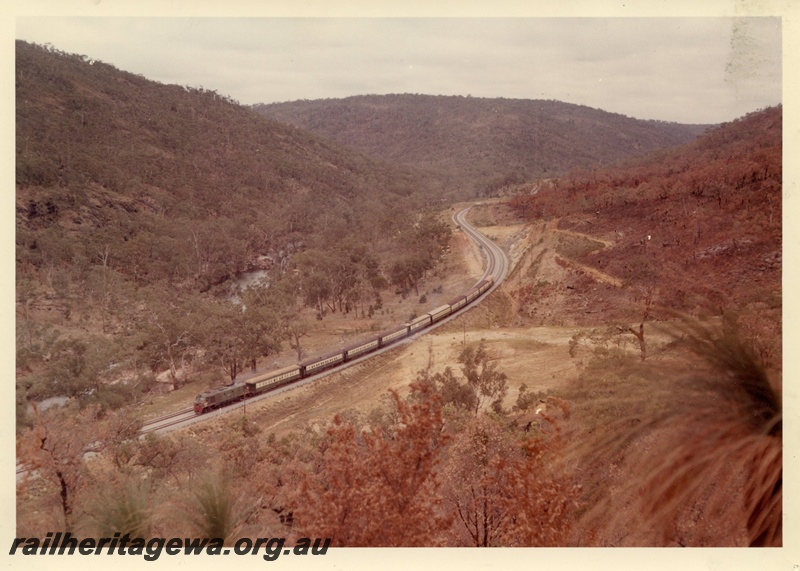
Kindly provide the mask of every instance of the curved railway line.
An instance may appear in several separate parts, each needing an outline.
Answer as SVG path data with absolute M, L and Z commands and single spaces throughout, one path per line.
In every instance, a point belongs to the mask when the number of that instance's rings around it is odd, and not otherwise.
M 509 261 L 502 249 L 482 234 L 466 220 L 466 216 L 471 207 L 467 207 L 455 213 L 452 218 L 455 224 L 476 243 L 482 252 L 485 260 L 485 270 L 473 289 L 488 280 L 490 287 L 484 289 L 471 300 L 455 309 L 445 317 L 438 319 L 432 319 L 430 324 L 418 329 L 411 328 L 401 341 L 374 349 L 372 348 L 362 356 L 342 359 L 341 363 L 318 373 L 305 375 L 299 379 L 288 382 L 266 392 L 247 397 L 230 403 L 226 403 L 218 408 L 201 410 L 204 414 L 197 414 L 193 408 L 183 409 L 145 423 L 141 430 L 142 434 L 167 432 L 222 414 L 235 410 L 254 402 L 277 395 L 285 391 L 305 384 L 373 357 L 393 348 L 398 344 L 406 343 L 414 340 L 421 334 L 430 331 L 455 318 L 475 305 L 497 287 L 502 282 L 509 270 Z M 347 349 L 343 355 L 347 356 Z
M 141 429 L 141 436 L 151 433 L 163 433 L 178 429 L 240 408 L 266 398 L 270 398 L 283 392 L 306 384 L 376 356 L 403 344 L 412 342 L 425 333 L 437 328 L 462 314 L 478 303 L 496 289 L 506 276 L 509 269 L 509 261 L 502 249 L 482 234 L 465 219 L 470 207 L 457 211 L 452 218 L 459 228 L 469 236 L 480 248 L 485 259 L 485 271 L 475 286 L 491 278 L 491 286 L 474 297 L 469 303 L 465 303 L 445 317 L 437 320 L 431 320 L 431 324 L 417 330 L 410 331 L 404 338 L 387 346 L 372 350 L 361 356 L 352 358 L 338 365 L 274 389 L 202 414 L 197 414 L 193 408 L 186 408 L 146 422 Z M 17 482 L 29 471 L 17 462 L 16 474 Z

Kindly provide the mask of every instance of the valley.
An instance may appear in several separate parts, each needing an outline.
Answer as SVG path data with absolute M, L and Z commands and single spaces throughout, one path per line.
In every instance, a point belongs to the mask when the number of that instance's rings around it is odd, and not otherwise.
M 409 95 L 373 96 L 247 107 L 208 89 L 165 85 L 77 55 L 18 41 L 16 47 L 16 429 L 17 461 L 36 475 L 17 481 L 17 535 L 34 537 L 58 529 L 94 534 L 220 536 L 333 537 L 335 546 L 782 546 L 783 348 L 782 106 L 761 109 L 721 125 L 684 125 L 631 118 L 562 102 Z M 366 340 L 448 303 L 492 271 L 506 277 L 478 303 L 353 365 L 218 412 L 177 430 L 139 434 L 144 423 L 187 409 L 202 392 L 258 372 L 276 370 Z M 236 279 L 257 270 L 265 282 L 238 288 Z M 470 224 L 492 242 L 479 246 L 469 237 Z M 56 397 L 63 404 L 43 410 L 31 405 Z M 496 248 L 504 252 L 486 266 L 485 252 Z

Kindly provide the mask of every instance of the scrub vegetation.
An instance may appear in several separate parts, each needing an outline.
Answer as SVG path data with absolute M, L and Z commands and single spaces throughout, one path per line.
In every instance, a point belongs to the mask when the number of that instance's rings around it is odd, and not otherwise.
M 555 102 L 520 102 L 404 95 L 247 108 L 211 90 L 164 85 L 49 47 L 16 42 L 17 459 L 27 470 L 17 482 L 17 536 L 31 537 L 57 531 L 97 535 L 256 537 L 329 537 L 338 546 L 782 546 L 782 107 L 765 109 L 713 128 L 644 122 Z M 426 336 L 310 384 L 171 433 L 137 438 L 143 420 L 188 407 L 196 394 L 248 371 L 281 367 L 390 326 L 465 292 L 481 273 L 481 253 L 449 219 L 458 199 L 472 199 L 471 220 L 507 251 L 513 267 L 502 286 L 477 306 Z M 238 286 L 242 274 L 260 270 L 264 279 L 248 290 Z M 46 407 L 48 397 L 63 397 L 63 406 Z M 453 145 L 465 152 L 445 160 Z

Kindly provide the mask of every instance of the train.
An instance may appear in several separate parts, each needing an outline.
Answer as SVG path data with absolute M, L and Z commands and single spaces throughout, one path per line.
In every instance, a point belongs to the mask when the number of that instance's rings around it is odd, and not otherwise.
M 397 342 L 431 326 L 473 302 L 494 285 L 494 277 L 490 275 L 476 283 L 470 290 L 425 314 L 402 325 L 383 332 L 376 337 L 361 341 L 348 347 L 320 356 L 316 356 L 293 365 L 258 375 L 245 381 L 212 389 L 198 395 L 194 402 L 194 413 L 200 414 L 238 402 L 311 376 L 363 356 Z

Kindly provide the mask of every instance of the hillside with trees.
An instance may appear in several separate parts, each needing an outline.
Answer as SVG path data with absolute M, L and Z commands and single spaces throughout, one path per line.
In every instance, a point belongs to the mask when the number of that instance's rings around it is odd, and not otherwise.
M 570 403 L 586 503 L 581 526 L 595 530 L 599 541 L 613 545 L 781 545 L 782 500 L 783 293 L 782 288 L 782 106 L 754 112 L 710 130 L 692 143 L 633 160 L 623 166 L 574 171 L 554 181 L 535 181 L 506 189 L 513 196 L 506 205 L 532 224 L 531 247 L 517 270 L 528 279 L 507 288 L 511 322 L 582 325 L 568 343 L 570 358 L 581 370 L 556 393 Z
M 434 267 L 447 244 L 449 229 L 432 214 L 423 212 L 437 190 L 413 172 L 368 158 L 297 129 L 263 117 L 220 94 L 203 89 L 159 84 L 88 58 L 18 41 L 16 47 L 16 268 L 18 313 L 18 403 L 22 422 L 27 400 L 59 395 L 114 405 L 137 400 L 156 372 L 169 370 L 175 387 L 182 383 L 192 362 L 201 370 L 226 371 L 232 378 L 247 365 L 275 352 L 284 340 L 303 335 L 305 305 L 315 309 L 318 320 L 331 313 L 367 312 L 381 304 L 381 292 L 406 291 Z M 250 294 L 246 312 L 228 299 L 241 272 L 264 269 L 272 286 L 270 295 Z
M 737 314 L 755 336 L 756 341 L 775 366 L 780 367 L 782 227 L 782 107 L 775 107 L 755 112 L 710 130 L 692 143 L 629 162 L 623 166 L 577 170 L 556 181 L 518 186 L 509 204 L 525 219 L 555 223 L 566 234 L 561 257 L 616 278 L 624 287 L 594 281 L 587 272 L 576 271 L 568 285 L 572 294 L 572 315 L 579 321 L 590 322 L 596 317 L 582 311 L 588 302 L 598 314 L 619 318 L 631 305 L 638 306 L 649 297 L 651 304 L 693 314 L 715 315 L 725 311 Z M 570 231 L 575 235 L 589 235 L 599 241 L 568 242 Z M 638 293 L 639 301 L 626 302 L 624 290 Z
M 462 198 L 492 195 L 499 187 L 536 178 L 554 178 L 576 167 L 587 168 L 614 163 L 622 159 L 690 141 L 708 126 L 640 120 L 583 106 L 548 100 L 524 100 L 402 94 L 398 95 L 372 95 L 344 98 L 254 105 L 254 109 L 265 115 L 303 128 L 375 157 L 414 168 L 442 181 L 450 188 L 463 190 Z
M 80 56 L 17 43 L 17 458 L 28 470 L 17 478 L 16 536 L 32 538 L 63 530 L 88 537 L 199 537 L 231 547 L 239 537 L 279 537 L 296 553 L 323 552 L 329 546 L 738 546 L 782 546 L 782 107 L 764 109 L 709 130 L 695 140 L 620 163 L 566 170 L 574 153 L 563 151 L 561 177 L 542 170 L 486 171 L 497 183 L 482 188 L 498 196 L 472 205 L 469 221 L 507 251 L 513 267 L 499 288 L 453 321 L 343 370 L 172 432 L 139 437 L 143 421 L 186 408 L 197 393 L 256 364 L 274 369 L 447 302 L 482 273 L 482 252 L 440 214 L 423 208 L 449 195 L 442 185 L 423 182 L 424 169 L 388 165 L 298 129 L 274 122 L 214 92 L 161 85 Z M 239 271 L 263 266 L 268 283 L 246 290 L 228 287 Z M 63 406 L 31 406 L 52 395 L 67 397 Z M 411 148 L 399 121 L 394 136 Z M 471 98 L 432 98 L 471 106 Z M 605 153 L 598 139 L 591 157 Z M 585 129 L 587 141 L 603 130 Z
M 422 180 L 408 172 L 372 161 L 293 128 L 263 118 L 222 95 L 200 88 L 160 85 L 93 60 L 17 42 L 17 195 L 20 251 L 33 250 L 22 262 L 33 262 L 38 256 L 49 259 L 43 263 L 60 262 L 48 243 L 57 238 L 64 249 L 81 249 L 68 240 L 74 235 L 93 242 L 74 255 L 92 260 L 107 244 L 114 244 L 112 259 L 141 284 L 164 279 L 192 279 L 207 287 L 241 271 L 258 255 L 292 248 L 300 236 L 316 236 L 324 244 L 353 229 L 371 241 L 381 235 L 376 228 L 394 231 L 404 218 L 395 214 L 420 205 L 415 199 L 425 194 Z M 193 242 L 184 245 L 177 236 L 187 233 L 190 224 Z M 38 233 L 37 246 L 31 249 L 26 231 Z

